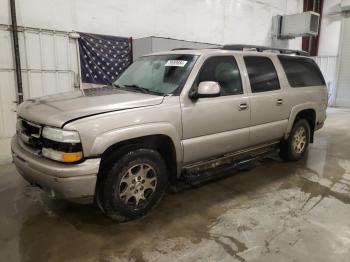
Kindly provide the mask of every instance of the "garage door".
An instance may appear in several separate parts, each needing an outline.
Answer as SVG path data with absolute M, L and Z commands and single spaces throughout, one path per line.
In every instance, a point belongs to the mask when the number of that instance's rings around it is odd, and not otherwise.
M 19 37 L 19 41 L 21 58 L 23 89 L 24 99 L 73 90 L 75 86 L 79 86 L 77 50 L 76 40 L 69 38 L 68 32 L 56 31 L 31 28 L 20 28 Z M 0 163 L 8 162 L 10 156 L 9 145 L 10 137 L 15 133 L 16 113 L 15 114 L 16 106 L 16 83 L 13 58 L 11 30 L 5 26 L 0 26 L 0 44 L 2 52 L 0 52 L 0 148 L 5 148 L 0 154 Z
M 342 27 L 342 31 L 340 51 L 339 74 L 338 83 L 338 87 L 336 105 L 339 106 L 343 106 L 350 107 L 350 13 L 345 13 L 343 18 Z

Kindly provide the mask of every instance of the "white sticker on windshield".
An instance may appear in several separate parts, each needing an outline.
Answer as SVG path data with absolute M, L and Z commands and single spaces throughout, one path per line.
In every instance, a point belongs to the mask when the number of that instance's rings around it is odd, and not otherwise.
M 180 67 L 184 67 L 188 61 L 182 60 L 168 60 L 166 64 L 164 65 L 167 66 L 171 66 Z

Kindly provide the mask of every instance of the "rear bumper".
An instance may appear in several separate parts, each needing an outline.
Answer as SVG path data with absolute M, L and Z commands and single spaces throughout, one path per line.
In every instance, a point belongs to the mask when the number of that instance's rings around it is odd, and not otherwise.
M 326 110 L 320 112 L 318 112 L 317 117 L 317 118 L 315 126 L 315 131 L 321 129 L 324 125 L 325 119 L 326 121 L 327 115 Z
M 93 199 L 95 192 L 95 188 L 100 162 L 100 158 L 92 159 L 88 159 L 81 163 L 77 164 L 63 164 L 49 160 L 27 150 L 25 146 L 15 135 L 12 140 L 11 147 L 13 160 L 17 170 L 29 183 L 37 185 L 47 192 L 48 192 L 51 197 L 71 200 L 71 201 L 88 203 L 93 201 Z

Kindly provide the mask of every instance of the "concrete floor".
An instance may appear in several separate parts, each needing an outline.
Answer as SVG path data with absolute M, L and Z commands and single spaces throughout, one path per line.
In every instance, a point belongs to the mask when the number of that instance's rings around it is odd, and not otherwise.
M 104 261 L 269 261 L 349 261 L 350 249 L 350 110 L 338 109 L 330 109 L 325 127 L 317 133 L 315 141 L 304 160 L 294 163 L 283 162 L 277 158 L 263 160 L 254 168 L 211 183 L 176 194 L 168 194 L 158 207 L 144 219 L 126 224 L 116 224 L 103 217 L 93 206 L 82 206 L 60 201 L 49 200 L 41 191 L 27 185 L 17 173 L 12 165 L 2 166 L 0 172 L 0 261 Z

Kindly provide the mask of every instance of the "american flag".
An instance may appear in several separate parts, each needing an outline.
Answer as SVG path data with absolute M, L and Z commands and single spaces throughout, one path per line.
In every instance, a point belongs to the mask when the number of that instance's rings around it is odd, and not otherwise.
M 132 39 L 130 38 L 111 36 L 84 33 L 80 33 L 79 44 L 81 74 L 82 82 L 86 83 L 103 84 L 109 84 L 115 81 L 118 77 L 132 62 Z

